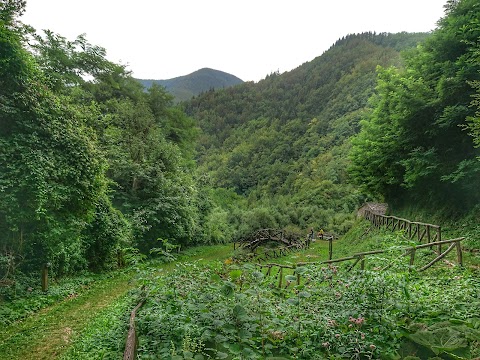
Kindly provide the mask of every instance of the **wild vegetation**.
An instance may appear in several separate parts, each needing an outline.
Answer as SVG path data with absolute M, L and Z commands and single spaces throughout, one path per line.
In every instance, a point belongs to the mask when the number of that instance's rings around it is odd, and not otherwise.
M 480 29 L 472 19 L 480 15 L 479 10 L 473 1 L 448 2 L 445 17 L 439 21 L 439 27 L 423 44 L 407 54 L 404 69 L 386 68 L 380 70 L 375 95 L 371 100 L 371 110 L 364 116 L 361 133 L 353 139 L 352 162 L 352 177 L 364 190 L 383 197 L 388 201 L 397 203 L 414 201 L 426 207 L 442 207 L 448 204 L 453 210 L 471 208 L 478 204 L 480 193 L 477 188 L 480 172 L 479 151 L 474 146 L 474 138 L 468 134 L 468 127 L 477 110 L 471 104 L 476 91 L 473 85 L 480 80 L 480 66 L 478 59 Z
M 138 317 L 140 333 L 139 359 L 150 359 L 158 357 L 168 359 L 365 359 L 379 358 L 388 359 L 408 358 L 413 359 L 472 359 L 479 356 L 480 322 L 478 315 L 478 273 L 459 269 L 446 269 L 441 265 L 427 275 L 418 273 L 409 266 L 408 258 L 399 256 L 399 248 L 409 242 L 399 234 L 377 233 L 363 239 L 363 246 L 378 246 L 379 240 L 389 252 L 368 259 L 365 270 L 346 272 L 351 263 L 338 266 L 311 263 L 295 268 L 295 257 L 280 260 L 294 265 L 295 272 L 268 272 L 252 264 L 239 264 L 228 261 L 212 263 L 207 266 L 189 262 L 177 266 L 173 272 L 159 278 L 152 278 L 148 283 L 147 301 Z M 348 251 L 349 239 L 345 238 L 334 246 L 339 250 Z M 317 253 L 325 255 L 325 243 L 313 245 Z M 364 222 L 357 227 L 357 237 L 366 229 Z M 424 255 L 426 260 L 432 254 L 428 252 Z
M 139 249 L 146 253 L 166 239 L 181 245 L 210 242 L 210 201 L 194 175 L 194 141 L 197 131 L 194 121 L 173 105 L 171 96 L 162 88 L 154 86 L 146 92 L 124 67 L 110 62 L 105 57 L 105 49 L 89 44 L 83 35 L 72 42 L 48 30 L 41 36 L 18 21 L 24 7 L 24 1 L 1 1 L 0 15 L 1 33 L 0 72 L 2 114 L 0 168 L 0 224 L 1 240 L 0 265 L 2 281 L 13 284 L 17 274 L 38 271 L 47 263 L 50 273 L 59 276 L 86 269 L 101 270 L 123 262 L 131 249 Z
M 37 328 L 62 334 L 44 354 L 47 358 L 61 354 L 69 359 L 117 358 L 121 353 L 129 310 L 141 297 L 147 301 L 138 318 L 140 335 L 139 358 L 186 359 L 263 359 L 418 358 L 471 359 L 480 357 L 479 274 L 480 227 L 479 223 L 480 71 L 480 8 L 475 0 L 448 0 L 436 30 L 430 34 L 352 34 L 340 39 L 322 55 L 290 72 L 269 74 L 263 81 L 208 91 L 177 106 L 163 87 L 144 89 L 125 67 L 106 60 L 106 49 L 90 44 L 83 35 L 72 41 L 49 31 L 39 34 L 19 21 L 26 2 L 19 0 L 0 0 L 0 271 L 0 323 L 8 327 L 0 342 L 0 353 L 16 359 L 44 346 Z M 251 263 L 241 263 L 229 246 L 205 246 L 227 243 L 260 228 L 285 229 L 305 234 L 310 227 L 345 236 L 336 242 L 335 257 L 375 248 L 389 249 L 386 254 L 373 257 L 365 270 L 348 272 L 346 266 L 304 265 L 281 279 L 269 276 Z M 413 243 L 400 233 L 373 233 L 365 222 L 355 220 L 356 209 L 366 200 L 387 201 L 393 214 L 440 225 L 445 237 L 464 237 L 466 267 L 439 264 L 426 274 L 417 272 L 397 250 Z M 277 260 L 281 263 L 313 262 L 326 258 L 326 244 L 317 241 L 311 249 Z M 48 293 L 40 290 L 38 272 L 47 268 L 52 282 Z M 149 257 L 172 262 L 180 249 L 183 262 L 144 267 Z M 108 271 L 130 266 L 136 269 L 138 283 L 132 283 L 132 272 L 104 274 Z M 97 297 L 105 299 L 89 312 L 81 313 Z M 128 293 L 135 284 L 146 285 L 140 293 Z M 426 252 L 419 258 L 427 260 L 433 254 Z

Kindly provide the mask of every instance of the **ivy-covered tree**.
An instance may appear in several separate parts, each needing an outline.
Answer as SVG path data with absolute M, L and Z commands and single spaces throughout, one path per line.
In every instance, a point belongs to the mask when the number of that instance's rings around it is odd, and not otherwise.
M 64 272 L 79 268 L 84 268 L 87 264 L 83 234 L 86 224 L 94 217 L 96 203 L 106 191 L 105 161 L 97 146 L 95 133 L 86 125 L 87 114 L 63 97 L 52 93 L 46 85 L 47 81 L 33 58 L 23 47 L 22 31 L 12 15 L 6 14 L 14 2 L 3 2 L 0 11 L 0 115 L 1 120 L 0 137 L 0 239 L 2 252 L 14 253 L 17 263 L 21 261 L 26 269 L 38 268 L 43 263 L 50 262 L 55 272 Z M 21 13 L 23 2 L 17 2 L 16 12 Z
M 145 251 L 156 246 L 159 238 L 178 243 L 190 243 L 194 241 L 194 234 L 199 231 L 197 227 L 196 186 L 190 173 L 193 165 L 192 160 L 196 131 L 192 120 L 181 111 L 173 106 L 172 97 L 162 88 L 155 86 L 145 92 L 142 86 L 125 67 L 105 60 L 105 49 L 89 44 L 82 35 L 72 42 L 60 36 L 47 31 L 43 37 L 35 36 L 36 42 L 32 44 L 37 59 L 50 81 L 50 87 L 59 93 L 67 93 L 76 104 L 95 114 L 95 120 L 90 123 L 97 133 L 102 151 L 108 163 L 107 175 L 112 183 L 110 196 L 114 206 L 128 218 L 137 246 Z

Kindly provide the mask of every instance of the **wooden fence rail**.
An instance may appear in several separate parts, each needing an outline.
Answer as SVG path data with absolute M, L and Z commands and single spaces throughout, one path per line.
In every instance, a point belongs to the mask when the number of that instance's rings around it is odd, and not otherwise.
M 394 216 L 389 216 L 377 213 L 371 210 L 367 209 L 364 212 L 364 218 L 370 221 L 377 228 L 383 227 L 392 231 L 403 231 L 411 239 L 415 238 L 420 243 L 424 242 L 433 245 L 432 243 L 443 241 L 442 240 L 441 226 L 425 223 L 412 221 Z M 438 254 L 442 253 L 441 244 L 439 244 L 437 250 Z
M 266 275 L 271 275 L 273 269 L 278 267 L 277 276 L 280 275 L 278 287 L 282 287 L 283 281 L 283 269 L 290 269 L 294 271 L 294 274 L 296 268 L 307 265 L 311 265 L 332 264 L 347 261 L 354 260 L 354 263 L 349 266 L 347 271 L 352 270 L 359 262 L 362 270 L 364 270 L 366 257 L 371 255 L 380 254 L 390 251 L 391 250 L 373 250 L 365 252 L 357 253 L 350 256 L 337 259 L 333 259 L 317 262 L 300 262 L 294 265 L 272 263 L 266 264 L 256 264 L 259 268 L 268 268 Z M 456 249 L 457 255 L 457 262 L 459 266 L 463 266 L 463 259 L 461 245 L 461 241 L 464 240 L 464 237 L 454 239 L 439 241 L 429 243 L 401 249 L 403 256 L 410 256 L 410 260 L 409 264 L 413 269 L 416 251 L 420 249 L 428 248 L 434 246 L 450 245 L 445 251 L 440 253 L 431 261 L 417 270 L 420 272 L 425 271 L 437 262 L 444 258 L 448 253 L 454 249 Z M 297 283 L 300 283 L 300 274 L 296 272 L 297 278 Z M 390 265 L 388 265 L 380 270 L 384 270 L 390 267 Z
M 126 360 L 136 360 L 136 353 L 138 342 L 136 331 L 135 322 L 136 313 L 141 306 L 143 305 L 144 301 L 141 301 L 132 311 L 130 317 L 129 327 L 123 359 Z

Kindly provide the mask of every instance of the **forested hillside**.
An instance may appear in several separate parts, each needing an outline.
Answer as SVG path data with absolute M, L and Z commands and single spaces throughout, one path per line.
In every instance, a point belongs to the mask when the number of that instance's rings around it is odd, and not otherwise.
M 359 131 L 360 121 L 368 111 L 368 100 L 374 93 L 377 76 L 377 67 L 404 66 L 398 49 L 407 49 L 426 38 L 427 34 L 383 34 L 365 33 L 356 35 L 350 35 L 338 41 L 324 54 L 290 72 L 282 74 L 274 73 L 257 83 L 251 82 L 220 91 L 207 92 L 185 104 L 185 111 L 198 121 L 202 132 L 199 141 L 197 158 L 200 169 L 210 180 L 215 187 L 222 187 L 248 199 L 248 219 L 242 218 L 242 224 L 248 228 L 293 226 L 302 229 L 323 227 L 342 234 L 348 228 L 354 211 L 365 198 L 349 180 L 347 170 L 349 163 L 348 155 L 351 147 L 350 138 Z
M 25 0 L 0 0 L 0 326 L 0 359 L 120 358 L 125 349 L 139 358 L 204 359 L 480 359 L 479 283 L 480 216 L 480 8 L 478 0 L 448 0 L 436 30 L 429 34 L 351 34 L 340 39 L 322 55 L 285 74 L 273 73 L 257 83 L 250 82 L 223 89 L 210 89 L 178 105 L 164 87 L 153 84 L 147 90 L 123 66 L 107 60 L 105 49 L 80 36 L 73 41 L 47 30 L 41 34 L 21 22 Z M 356 210 L 367 200 L 387 201 L 390 212 L 416 221 L 374 214 L 356 220 Z M 322 229 L 320 241 L 305 236 L 309 228 Z M 249 241 L 231 242 L 260 228 Z M 428 223 L 417 222 L 422 215 L 441 220 Z M 48 289 L 48 276 L 56 280 Z
M 475 209 L 480 199 L 478 184 L 480 179 L 478 102 L 479 96 L 479 47 L 478 7 L 475 1 L 447 1 L 444 17 L 439 20 L 437 29 L 432 34 L 383 34 L 367 33 L 345 36 L 318 58 L 284 74 L 272 73 L 259 83 L 246 83 L 223 91 L 207 92 L 185 104 L 185 111 L 198 121 L 201 131 L 197 155 L 199 168 L 213 184 L 247 200 L 248 207 L 241 222 L 246 228 L 271 227 L 326 228 L 338 233 L 344 232 L 350 225 L 353 213 L 359 204 L 368 199 L 387 202 L 398 211 L 411 206 L 449 217 L 460 217 Z
M 364 190 L 376 196 L 382 196 L 389 202 L 401 205 L 410 202 L 420 203 L 422 207 L 439 210 L 447 207 L 451 215 L 473 208 L 480 202 L 480 192 L 478 188 L 480 177 L 479 149 L 474 147 L 474 138 L 469 132 L 478 127 L 478 103 L 472 103 L 474 96 L 478 96 L 478 82 L 480 78 L 479 46 L 480 30 L 477 20 L 480 16 L 478 1 L 448 1 L 446 8 L 446 16 L 439 21 L 438 29 L 420 46 L 405 56 L 405 68 L 384 68 L 380 70 L 375 94 L 371 102 L 371 110 L 364 116 L 361 133 L 354 139 L 352 155 L 353 164 L 352 171 L 353 178 Z M 475 136 L 478 143 L 478 131 Z

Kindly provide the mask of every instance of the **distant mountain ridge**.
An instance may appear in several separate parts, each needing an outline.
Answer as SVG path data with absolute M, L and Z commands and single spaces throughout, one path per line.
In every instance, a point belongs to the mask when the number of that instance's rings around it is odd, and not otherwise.
M 243 83 L 244 81 L 234 75 L 218 70 L 207 68 L 202 68 L 190 74 L 169 79 L 164 80 L 144 79 L 136 79 L 147 88 L 151 87 L 154 83 L 165 87 L 168 92 L 172 94 L 177 102 L 191 99 L 194 96 L 212 89 L 221 89 L 226 88 Z

